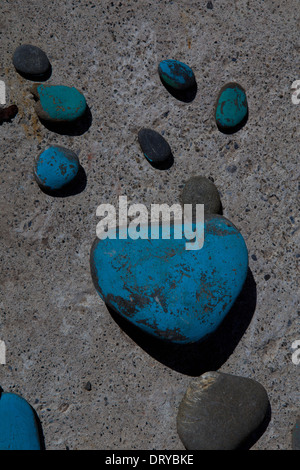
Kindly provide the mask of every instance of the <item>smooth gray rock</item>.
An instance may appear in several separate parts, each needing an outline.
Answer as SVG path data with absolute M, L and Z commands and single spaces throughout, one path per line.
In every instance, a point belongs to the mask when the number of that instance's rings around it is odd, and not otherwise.
M 25 75 L 36 77 L 41 76 L 47 73 L 51 66 L 48 58 L 45 52 L 36 46 L 25 44 L 17 47 L 13 55 L 13 64 L 18 72 Z
M 219 193 L 216 187 L 212 181 L 205 177 L 201 176 L 194 176 L 189 179 L 186 183 L 183 189 L 181 196 L 181 200 L 182 204 L 193 204 L 193 215 L 195 215 L 196 204 L 204 204 L 204 211 L 207 215 L 208 213 L 217 214 L 222 214 L 222 208 Z
M 177 417 L 177 429 L 179 437 L 188 450 L 235 450 L 252 435 L 263 422 L 269 407 L 268 395 L 263 386 L 252 379 L 232 375 L 219 372 L 207 372 L 192 381 L 188 387 L 185 395 L 180 404 Z

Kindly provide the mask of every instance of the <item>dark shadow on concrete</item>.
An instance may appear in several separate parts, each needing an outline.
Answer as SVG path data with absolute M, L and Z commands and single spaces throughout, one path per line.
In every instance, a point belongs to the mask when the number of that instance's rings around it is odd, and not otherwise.
M 46 450 L 45 445 L 45 441 L 43 432 L 41 423 L 39 418 L 34 408 L 31 405 L 31 408 L 34 414 L 38 432 L 40 444 L 40 449 L 41 451 Z
M 262 422 L 258 427 L 258 428 L 251 433 L 240 445 L 236 450 L 250 450 L 253 446 L 262 436 L 266 430 L 268 426 L 271 419 L 271 408 L 270 403 L 269 403 L 267 411 L 263 421 Z
M 256 307 L 256 284 L 250 269 L 248 267 L 248 274 L 242 290 L 235 303 L 217 330 L 206 339 L 193 344 L 175 344 L 155 337 L 143 331 L 124 318 L 107 305 L 108 310 L 114 320 L 124 332 L 146 352 L 151 356 L 166 366 L 180 373 L 192 376 L 198 376 L 207 371 L 214 371 L 219 369 L 226 361 L 233 352 L 246 330 L 250 323 Z
M 88 105 L 83 115 L 74 121 L 70 122 L 53 122 L 47 121 L 41 118 L 40 121 L 46 128 L 52 132 L 62 135 L 79 136 L 85 133 L 90 127 L 92 123 L 92 114 L 90 109 Z
M 174 162 L 174 158 L 172 152 L 169 157 L 165 161 L 159 162 L 151 162 L 151 161 L 147 159 L 147 160 L 151 165 L 154 168 L 160 170 L 165 170 L 171 168 Z
M 78 172 L 76 176 L 73 181 L 72 181 L 63 188 L 58 190 L 53 190 L 47 189 L 39 185 L 41 191 L 50 196 L 55 197 L 62 197 L 60 198 L 66 197 L 73 196 L 83 192 L 87 184 L 87 177 L 84 168 L 80 165 Z
M 191 87 L 185 90 L 176 90 L 173 88 L 164 83 L 160 77 L 160 79 L 162 84 L 169 93 L 175 98 L 180 101 L 187 103 L 191 102 L 195 99 L 197 92 L 197 84 L 195 81 L 195 84 Z
M 247 123 L 249 114 L 247 109 L 247 113 L 243 120 L 236 126 L 231 128 L 224 128 L 217 123 L 217 126 L 220 132 L 221 132 L 224 134 L 229 135 L 233 134 L 237 132 Z
M 17 71 L 20 76 L 27 80 L 39 82 L 44 82 L 48 80 L 51 77 L 52 73 L 52 68 L 51 63 L 48 69 L 44 74 L 36 75 L 31 74 L 27 74 L 18 70 Z

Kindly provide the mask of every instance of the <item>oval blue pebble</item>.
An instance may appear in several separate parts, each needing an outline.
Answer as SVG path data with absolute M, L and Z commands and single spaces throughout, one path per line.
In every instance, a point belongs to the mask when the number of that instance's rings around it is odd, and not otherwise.
M 63 147 L 57 146 L 51 146 L 40 154 L 35 161 L 34 172 L 35 177 L 39 185 L 44 189 L 53 191 L 61 189 L 74 180 L 79 170 L 80 166 L 79 160 L 76 154 L 72 151 Z
M 83 115 L 87 108 L 87 104 L 84 95 L 75 88 L 61 85 L 54 85 L 36 84 L 32 87 L 31 91 L 37 101 L 35 104 L 35 109 L 38 116 L 46 121 L 55 122 L 71 122 L 77 120 Z
M 17 71 L 26 75 L 34 77 L 40 77 L 48 72 L 51 66 L 47 56 L 43 50 L 36 46 L 25 44 L 17 47 L 13 55 L 13 63 Z
M 246 94 L 244 89 L 238 83 L 229 83 L 222 88 L 218 96 L 216 105 L 215 116 L 217 125 L 220 131 L 225 132 L 238 130 L 245 122 L 248 114 L 248 107 Z
M 184 226 L 180 223 L 172 226 L 170 239 L 151 239 L 150 225 L 145 229 L 149 237 L 135 239 L 129 238 L 128 227 L 119 228 L 116 238 L 96 239 L 92 247 L 90 259 L 92 278 L 97 291 L 107 305 L 138 327 L 156 337 L 176 343 L 191 343 L 202 339 L 217 329 L 230 309 L 240 292 L 245 281 L 248 267 L 248 253 L 243 237 L 233 224 L 220 215 L 207 215 L 204 227 L 205 231 L 203 248 L 196 250 L 186 250 L 186 237 L 174 238 L 175 225 L 183 235 Z
M 160 62 L 158 69 L 159 75 L 164 84 L 176 90 L 185 90 L 194 86 L 196 82 L 194 74 L 191 68 L 185 64 L 179 61 L 171 59 L 167 59 Z
M 41 445 L 38 428 L 38 424 L 33 410 L 26 400 L 16 394 L 10 393 L 2 393 L 0 397 L 0 450 L 41 450 Z

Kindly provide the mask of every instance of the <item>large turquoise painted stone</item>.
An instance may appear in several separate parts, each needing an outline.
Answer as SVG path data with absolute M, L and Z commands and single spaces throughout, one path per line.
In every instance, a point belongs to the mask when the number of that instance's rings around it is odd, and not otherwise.
M 0 398 L 0 450 L 41 450 L 41 443 L 38 428 L 38 424 L 33 410 L 26 400 L 19 396 L 13 393 L 1 393 Z
M 73 181 L 78 173 L 80 166 L 79 160 L 76 154 L 72 151 L 63 147 L 57 146 L 51 146 L 44 151 L 36 158 L 34 166 L 34 175 L 37 182 L 43 189 L 54 191 L 61 189 Z
M 215 115 L 216 122 L 219 130 L 225 133 L 230 132 L 234 132 L 242 127 L 246 121 L 248 114 L 248 104 L 245 90 L 237 83 L 229 83 L 222 88 L 218 96 L 216 104 Z
M 196 82 L 194 73 L 190 67 L 183 63 L 179 61 L 171 59 L 167 59 L 160 62 L 158 70 L 159 75 L 163 83 L 172 88 L 176 90 L 185 90 L 194 86 Z
M 248 254 L 245 242 L 240 232 L 231 222 L 219 215 L 207 215 L 204 224 L 204 244 L 200 250 L 186 250 L 187 240 L 184 235 L 184 225 L 179 224 L 179 230 L 184 236 L 174 239 L 175 226 L 178 230 L 178 224 L 171 226 L 170 239 L 151 238 L 150 225 L 146 231 L 149 237 L 134 239 L 127 237 L 129 228 L 123 226 L 117 230 L 116 238 L 96 239 L 92 247 L 90 257 L 92 279 L 98 293 L 108 306 L 138 327 L 150 334 L 161 339 L 176 343 L 191 343 L 201 340 L 216 330 L 227 314 L 240 292 L 246 278 L 248 266 Z M 112 235 L 113 229 L 107 232 Z
M 80 118 L 86 112 L 87 104 L 84 95 L 75 88 L 61 85 L 56 85 L 36 84 L 32 87 L 31 91 L 37 101 L 35 104 L 35 109 L 40 119 L 51 122 L 71 122 Z

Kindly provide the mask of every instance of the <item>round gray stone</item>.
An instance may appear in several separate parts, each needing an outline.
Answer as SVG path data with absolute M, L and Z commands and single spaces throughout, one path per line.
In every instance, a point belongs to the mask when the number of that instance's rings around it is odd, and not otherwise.
M 49 71 L 50 67 L 50 63 L 46 54 L 43 50 L 36 46 L 25 44 L 17 47 L 13 55 L 13 64 L 17 71 L 25 75 L 37 77 L 45 74 Z
M 252 379 L 232 375 L 219 372 L 208 372 L 193 380 L 188 387 L 185 395 L 180 404 L 177 417 L 177 429 L 179 437 L 188 450 L 234 450 L 239 448 L 257 429 L 263 422 L 267 414 L 269 403 L 267 392 L 262 385 Z
M 194 176 L 189 179 L 186 183 L 183 189 L 181 196 L 181 200 L 182 204 L 193 204 L 193 214 L 195 216 L 196 204 L 204 204 L 204 210 L 205 214 L 211 213 L 214 214 L 221 214 L 222 208 L 219 193 L 216 187 L 212 181 L 205 177 L 201 176 Z

